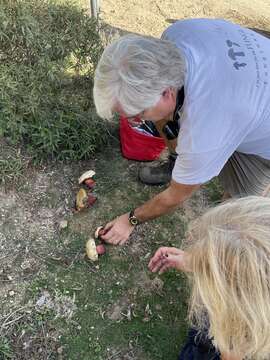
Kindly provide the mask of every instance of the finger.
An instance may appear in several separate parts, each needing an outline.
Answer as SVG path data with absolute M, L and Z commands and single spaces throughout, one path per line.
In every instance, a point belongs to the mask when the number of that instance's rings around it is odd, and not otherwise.
M 110 243 L 110 244 L 114 245 L 118 245 L 120 241 L 121 240 L 117 234 L 113 234 L 109 241 Z
M 149 263 L 149 267 L 152 267 L 159 258 L 165 254 L 166 254 L 166 248 L 164 247 L 160 247 L 155 253 L 153 257 L 151 258 Z
M 159 258 L 159 262 L 158 260 L 154 265 L 152 269 L 152 272 L 158 272 L 160 269 L 161 268 L 168 262 L 168 260 L 166 256 L 163 256 Z
M 149 263 L 149 265 L 148 265 L 150 270 L 154 267 L 156 262 L 160 260 L 159 259 L 165 256 L 167 256 L 168 252 L 166 251 L 170 248 L 166 247 L 162 247 L 158 249 L 155 254 L 151 259 Z
M 107 241 L 111 241 L 112 237 L 113 237 L 115 232 L 114 233 L 113 224 L 110 228 L 109 226 L 107 230 L 104 231 L 106 231 L 105 234 L 104 234 L 100 236 L 102 240 Z
M 153 271 L 153 269 L 157 264 L 160 260 L 160 255 L 159 257 L 153 258 L 149 261 L 148 266 L 149 270 L 152 271 Z
M 163 256 L 164 255 L 160 255 L 160 256 L 154 259 L 150 259 L 152 260 L 150 264 L 149 262 L 148 268 L 149 266 L 149 270 L 153 271 L 158 265 L 162 260 Z
M 158 272 L 161 267 L 162 267 L 162 262 L 161 261 L 155 264 L 155 265 L 151 270 L 152 273 L 154 273 Z
M 126 242 L 128 238 L 126 238 L 122 239 L 119 243 L 119 245 L 124 245 Z
M 104 237 L 101 237 L 103 238 L 101 239 L 107 243 L 114 244 L 117 238 L 117 237 L 114 232 L 115 231 L 110 231 L 110 233 L 109 231 L 107 235 L 106 233 L 106 237 L 104 234 Z
M 160 268 L 158 274 L 159 272 L 159 275 L 163 274 L 165 272 L 170 268 L 171 268 L 170 264 L 168 263 L 164 264 L 162 264 L 164 265 Z
M 105 226 L 104 225 L 102 229 L 105 231 L 109 231 L 113 226 L 114 225 L 114 221 L 110 221 L 112 222 L 108 222 Z

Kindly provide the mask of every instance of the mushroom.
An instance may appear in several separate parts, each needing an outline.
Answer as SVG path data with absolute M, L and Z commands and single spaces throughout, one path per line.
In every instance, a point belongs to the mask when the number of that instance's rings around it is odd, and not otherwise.
M 76 198 L 76 209 L 79 211 L 87 207 L 88 203 L 88 196 L 86 192 L 82 187 L 78 192 Z
M 95 196 L 90 193 L 89 195 L 88 193 L 87 200 L 87 207 L 89 207 L 93 206 L 93 205 L 97 199 Z
M 89 238 L 86 244 L 86 253 L 88 258 L 93 261 L 97 261 L 98 259 L 98 254 L 96 246 L 95 241 L 93 238 Z
M 99 255 L 104 255 L 106 253 L 106 249 L 104 245 L 105 244 L 100 244 L 96 246 L 96 250 L 98 254 Z
M 92 178 L 87 178 L 89 179 L 84 180 L 84 184 L 90 189 L 93 189 L 96 183 L 95 182 Z
M 100 232 L 103 228 L 103 226 L 99 226 L 96 230 L 95 233 L 95 238 L 98 239 L 100 234 Z
M 78 180 L 79 184 L 83 183 L 86 180 L 93 177 L 95 175 L 95 171 L 91 170 L 88 171 L 82 174 Z

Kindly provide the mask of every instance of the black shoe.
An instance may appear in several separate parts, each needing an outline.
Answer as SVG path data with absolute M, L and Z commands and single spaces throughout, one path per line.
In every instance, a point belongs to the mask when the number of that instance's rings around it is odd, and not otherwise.
M 167 161 L 158 161 L 153 164 L 149 165 L 145 165 L 140 168 L 139 171 L 138 176 L 140 181 L 145 184 L 150 185 L 161 185 L 169 183 L 171 180 L 172 170 L 174 166 L 176 157 L 172 155 L 170 155 Z

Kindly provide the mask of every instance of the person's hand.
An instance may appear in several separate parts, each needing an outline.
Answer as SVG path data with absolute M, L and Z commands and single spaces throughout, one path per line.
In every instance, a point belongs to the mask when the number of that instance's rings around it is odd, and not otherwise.
M 190 271 L 189 266 L 189 257 L 187 253 L 179 249 L 172 247 L 160 247 L 151 259 L 148 265 L 149 270 L 153 272 L 158 272 L 161 274 L 171 268 L 182 271 Z
M 108 243 L 109 243 L 113 245 L 123 245 L 128 239 L 134 228 L 129 222 L 128 217 L 129 219 L 129 214 L 125 214 L 123 215 L 118 217 L 112 221 L 106 224 L 103 228 L 105 234 L 101 235 L 101 239 Z

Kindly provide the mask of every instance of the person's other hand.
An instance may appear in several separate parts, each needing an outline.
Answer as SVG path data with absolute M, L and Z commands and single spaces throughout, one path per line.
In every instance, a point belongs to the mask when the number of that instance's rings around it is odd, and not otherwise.
M 121 245 L 125 243 L 128 239 L 134 228 L 129 222 L 128 217 L 129 219 L 129 214 L 125 214 L 118 217 L 112 221 L 106 224 L 103 229 L 104 229 L 105 234 L 101 236 L 102 240 L 113 245 Z
M 171 268 L 182 271 L 190 271 L 188 262 L 189 258 L 187 253 L 179 249 L 172 247 L 160 247 L 151 259 L 148 265 L 149 270 L 153 272 L 158 272 L 161 274 Z

